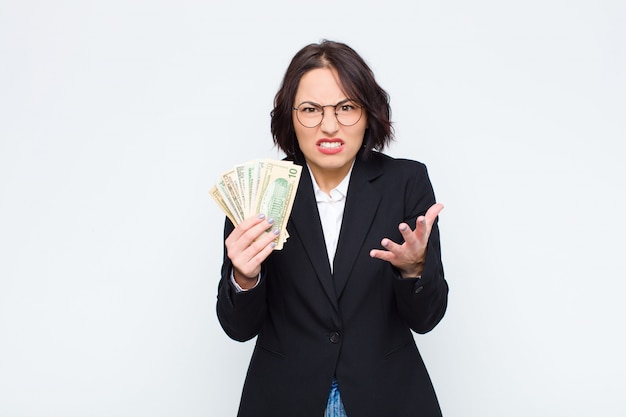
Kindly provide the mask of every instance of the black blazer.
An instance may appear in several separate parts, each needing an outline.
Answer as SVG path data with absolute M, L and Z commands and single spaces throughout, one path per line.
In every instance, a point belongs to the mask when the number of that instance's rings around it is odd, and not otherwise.
M 329 263 L 310 175 L 303 160 L 295 160 L 303 169 L 291 216 L 287 226 L 290 237 L 281 251 L 274 251 L 263 264 L 260 284 L 251 291 L 236 293 L 230 280 L 232 266 L 225 253 L 217 302 L 217 314 L 224 331 L 234 340 L 245 341 L 258 336 L 244 386 L 238 415 L 242 417 L 323 417 L 332 380 L 335 375 L 348 417 L 369 417 L 440 416 L 441 412 L 433 387 L 411 332 L 426 333 L 438 324 L 446 310 L 448 289 L 441 262 L 439 232 L 436 222 L 429 240 L 424 271 L 421 279 L 402 279 L 389 262 L 371 258 L 368 251 L 379 246 L 383 236 L 401 243 L 398 223 L 405 221 L 414 229 L 416 218 L 436 202 L 425 165 L 415 161 L 395 159 L 375 152 L 368 159 L 357 158 L 351 175 L 343 219 L 332 274 Z M 233 225 L 226 220 L 225 237 L 232 231 Z

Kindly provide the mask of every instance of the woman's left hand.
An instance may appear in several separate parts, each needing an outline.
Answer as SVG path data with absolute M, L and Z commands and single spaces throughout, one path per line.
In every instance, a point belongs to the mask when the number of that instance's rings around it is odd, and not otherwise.
M 402 278 L 408 278 L 421 276 L 423 269 L 426 256 L 426 250 L 429 237 L 434 223 L 438 215 L 443 208 L 442 204 L 436 203 L 429 208 L 425 215 L 417 217 L 415 230 L 411 230 L 410 226 L 406 223 L 400 223 L 399 228 L 405 243 L 398 244 L 387 238 L 382 239 L 381 244 L 386 249 L 382 250 L 373 249 L 369 252 L 371 257 L 381 259 L 389 262 L 400 271 Z

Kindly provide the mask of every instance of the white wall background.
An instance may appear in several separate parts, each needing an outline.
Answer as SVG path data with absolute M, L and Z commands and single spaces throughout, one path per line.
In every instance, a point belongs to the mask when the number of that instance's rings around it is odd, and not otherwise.
M 391 96 L 398 140 L 388 153 L 426 162 L 438 197 L 446 206 L 440 218 L 446 271 L 451 290 L 448 314 L 434 332 L 417 338 L 447 417 L 626 416 L 624 237 L 626 233 L 623 150 L 626 139 L 626 3 L 619 1 L 339 1 L 291 2 L 287 1 L 113 0 L 0 0 L 0 417 L 234 416 L 253 342 L 242 344 L 229 340 L 218 326 L 214 311 L 221 254 L 222 215 L 207 193 L 223 169 L 253 157 L 278 157 L 269 133 L 269 115 L 274 94 L 292 55 L 305 44 L 328 38 L 349 43 L 366 58 Z

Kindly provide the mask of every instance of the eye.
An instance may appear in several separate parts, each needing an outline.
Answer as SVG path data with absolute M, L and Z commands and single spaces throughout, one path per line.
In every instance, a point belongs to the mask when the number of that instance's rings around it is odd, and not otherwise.
M 356 105 L 355 105 L 352 103 L 342 103 L 344 104 L 339 105 L 337 109 L 338 112 L 344 113 L 348 113 L 352 112 L 357 109 Z
M 298 110 L 302 113 L 304 113 L 311 114 L 320 113 L 323 111 L 321 107 L 316 105 L 312 103 L 303 103 L 299 106 Z

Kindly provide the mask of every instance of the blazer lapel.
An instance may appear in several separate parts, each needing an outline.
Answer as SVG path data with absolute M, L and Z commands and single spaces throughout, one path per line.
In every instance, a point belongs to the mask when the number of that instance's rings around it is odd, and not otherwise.
M 337 297 L 332 277 L 319 214 L 310 175 L 306 163 L 302 163 L 302 171 L 298 187 L 297 194 L 292 211 L 290 220 L 300 240 L 327 295 L 336 310 L 338 311 Z
M 371 249 L 362 247 L 381 200 L 381 194 L 370 182 L 382 174 L 382 168 L 373 160 L 363 161 L 361 157 L 357 157 L 350 180 L 339 239 L 333 267 L 333 280 L 337 298 L 341 296 L 360 251 Z

